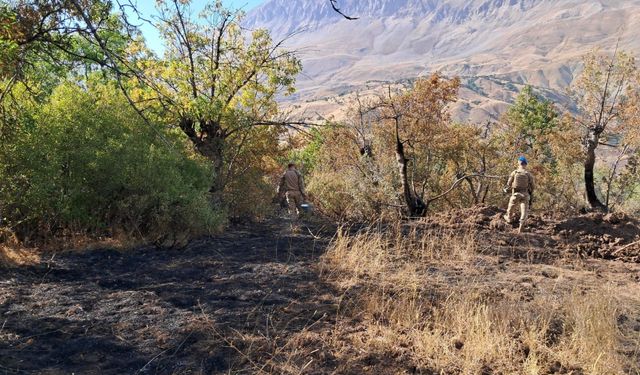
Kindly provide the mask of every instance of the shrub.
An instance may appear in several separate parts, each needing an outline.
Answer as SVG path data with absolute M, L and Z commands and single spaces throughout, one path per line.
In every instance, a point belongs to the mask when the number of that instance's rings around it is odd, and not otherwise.
M 168 237 L 196 235 L 210 232 L 222 223 L 222 215 L 213 210 L 207 198 L 211 177 L 211 169 L 205 161 L 189 152 L 183 140 L 164 131 L 159 127 L 149 126 L 128 104 L 125 98 L 112 86 L 90 82 L 86 88 L 72 83 L 61 84 L 42 105 L 30 107 L 29 120 L 13 124 L 11 137 L 3 144 L 0 156 L 1 194 L 7 224 L 15 230 L 22 239 L 43 239 L 47 236 L 81 232 L 92 235 L 112 235 L 118 231 L 144 240 L 161 241 Z

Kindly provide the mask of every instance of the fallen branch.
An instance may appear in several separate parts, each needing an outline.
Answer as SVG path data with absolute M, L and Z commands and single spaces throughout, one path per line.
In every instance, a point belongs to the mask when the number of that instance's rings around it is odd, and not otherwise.
M 616 255 L 631 247 L 632 247 L 635 245 L 640 245 L 640 240 L 639 240 L 626 245 L 618 249 L 611 253 L 611 255 Z

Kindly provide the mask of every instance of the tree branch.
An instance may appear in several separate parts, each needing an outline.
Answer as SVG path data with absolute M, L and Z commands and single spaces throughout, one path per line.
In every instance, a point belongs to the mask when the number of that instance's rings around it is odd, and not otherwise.
M 337 0 L 330 0 L 330 3 L 334 11 L 341 15 L 348 20 L 356 20 L 359 18 L 357 17 L 352 17 L 345 14 L 338 8 L 337 4 Z
M 472 174 L 466 175 L 461 177 L 455 181 L 449 189 L 442 193 L 434 197 L 429 199 L 426 201 L 427 207 L 433 202 L 444 197 L 454 190 L 458 185 L 464 181 L 473 177 L 478 178 L 498 179 L 502 179 L 506 176 L 495 176 L 479 174 Z

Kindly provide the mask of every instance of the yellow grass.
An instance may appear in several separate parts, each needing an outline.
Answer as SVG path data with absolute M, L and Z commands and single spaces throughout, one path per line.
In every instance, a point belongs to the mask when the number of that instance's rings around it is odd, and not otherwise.
M 0 228 L 0 266 L 15 266 L 36 264 L 41 260 L 36 250 L 22 247 L 19 242 L 14 233 L 5 228 Z
M 615 374 L 638 374 L 640 359 L 640 337 L 634 333 L 624 335 L 616 320 L 624 307 L 624 302 L 616 298 L 616 291 L 605 285 L 586 290 L 578 285 L 570 289 L 542 290 L 531 298 L 525 298 L 518 292 L 505 293 L 496 291 L 491 281 L 478 281 L 472 276 L 481 271 L 473 264 L 480 256 L 478 235 L 474 233 L 437 232 L 397 227 L 375 228 L 353 234 L 346 229 L 340 230 L 324 259 L 324 273 L 344 290 L 358 290 L 352 296 L 351 308 L 343 309 L 344 319 L 359 317 L 368 326 L 364 333 L 350 338 L 350 344 L 370 353 L 377 353 L 381 356 L 409 357 L 416 368 L 444 374 L 480 374 L 484 373 L 527 374 L 569 373 L 598 375 Z M 453 270 L 459 273 L 454 282 L 437 274 Z

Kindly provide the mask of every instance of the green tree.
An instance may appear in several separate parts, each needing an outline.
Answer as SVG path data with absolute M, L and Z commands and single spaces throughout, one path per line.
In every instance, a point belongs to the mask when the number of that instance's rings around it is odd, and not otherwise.
M 536 194 L 536 200 L 546 208 L 562 208 L 568 206 L 575 206 L 577 193 L 573 185 L 575 168 L 581 157 L 579 138 L 580 134 L 569 119 L 560 116 L 559 112 L 553 103 L 536 94 L 530 86 L 526 86 L 502 117 L 501 122 L 504 126 L 503 130 L 497 134 L 502 144 L 511 145 L 505 151 L 503 158 L 505 162 L 504 173 L 508 172 L 515 164 L 516 155 L 525 154 L 529 160 L 531 169 L 535 176 L 538 187 Z
M 536 142 L 542 136 L 555 130 L 558 126 L 559 114 L 552 102 L 536 95 L 533 91 L 532 87 L 527 85 L 516 98 L 514 104 L 510 106 L 505 115 L 505 119 L 518 135 L 517 146 L 521 152 L 525 153 L 538 148 Z
M 157 26 L 165 42 L 166 53 L 162 59 L 152 58 L 138 62 L 139 73 L 138 81 L 145 89 L 137 100 L 150 100 L 160 104 L 162 115 L 168 125 L 180 129 L 192 143 L 197 151 L 211 161 L 213 168 L 211 190 L 216 201 L 220 204 L 222 195 L 233 176 L 237 177 L 247 167 L 246 163 L 260 163 L 259 159 L 241 158 L 252 153 L 269 151 L 263 147 L 267 141 L 277 150 L 277 137 L 286 124 L 273 121 L 278 112 L 276 100 L 277 95 L 293 93 L 295 77 L 300 70 L 300 63 L 294 53 L 282 49 L 283 42 L 274 43 L 266 30 L 254 30 L 249 37 L 240 27 L 241 13 L 226 10 L 220 1 L 208 5 L 197 19 L 191 18 L 190 1 L 168 0 L 158 2 L 159 20 Z
M 0 58 L 0 78 L 16 81 L 24 79 L 37 72 L 43 73 L 43 66 L 54 71 L 53 67 L 71 69 L 80 65 L 87 70 L 91 66 L 107 68 L 122 73 L 124 61 L 116 56 L 123 56 L 130 39 L 138 34 L 136 28 L 127 24 L 126 20 L 114 11 L 114 2 L 102 0 L 50 0 L 46 1 L 28 0 L 19 0 L 0 5 L 0 47 L 3 47 L 3 54 Z
M 8 226 L 14 229 L 22 238 L 58 234 L 66 230 L 91 234 L 99 234 L 123 231 L 133 236 L 155 241 L 177 234 L 185 235 L 207 233 L 222 222 L 207 201 L 210 167 L 202 158 L 187 152 L 183 138 L 164 134 L 175 146 L 170 152 L 157 140 L 156 131 L 162 131 L 159 125 L 155 131 L 146 126 L 113 83 L 105 84 L 91 80 L 82 84 L 66 83 L 56 88 L 51 96 L 43 103 L 34 102 L 21 83 L 13 87 L 14 95 L 22 104 L 20 111 L 27 112 L 14 127 L 14 136 L 8 138 L 0 147 L 0 196 Z

